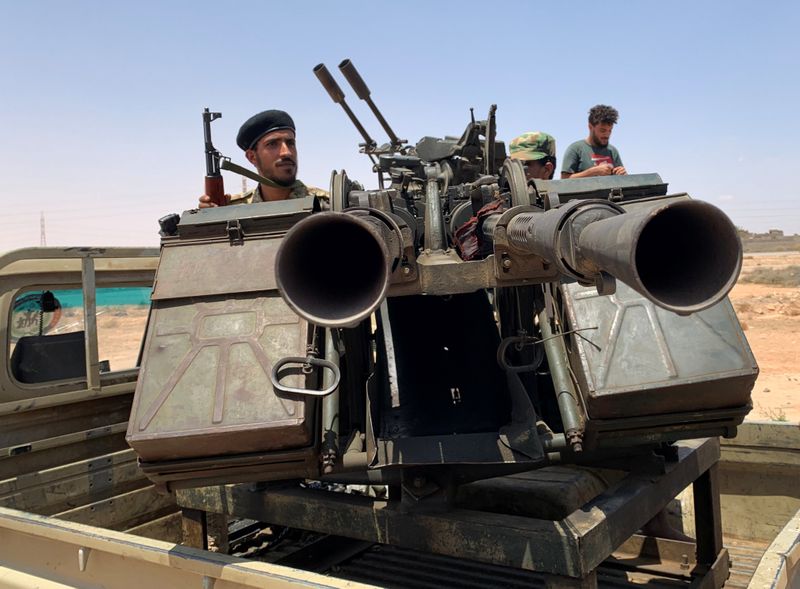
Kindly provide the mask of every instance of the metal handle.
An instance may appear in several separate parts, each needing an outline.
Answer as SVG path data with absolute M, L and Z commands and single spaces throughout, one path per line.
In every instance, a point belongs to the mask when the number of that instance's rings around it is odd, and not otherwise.
M 339 386 L 341 375 L 338 366 L 332 362 L 328 360 L 307 356 L 309 357 L 286 357 L 281 359 L 274 364 L 270 376 L 272 385 L 275 390 L 285 393 L 293 393 L 321 397 L 326 396 L 333 392 Z M 278 375 L 279 370 L 285 366 L 292 363 L 300 365 L 303 372 L 307 373 L 311 371 L 313 366 L 330 369 L 333 374 L 332 384 L 326 388 L 321 390 L 302 388 L 289 387 L 281 384 Z
M 512 373 L 529 372 L 537 369 L 542 362 L 537 353 L 532 363 L 518 366 L 510 365 L 506 357 L 506 352 L 509 346 L 516 344 L 519 348 L 530 345 L 534 345 L 540 341 L 532 336 L 510 336 L 503 339 L 498 347 L 497 354 L 497 361 L 501 368 Z

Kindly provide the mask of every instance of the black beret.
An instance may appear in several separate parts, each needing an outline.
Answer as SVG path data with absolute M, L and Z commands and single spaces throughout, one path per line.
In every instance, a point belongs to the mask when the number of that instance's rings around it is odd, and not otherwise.
M 248 119 L 240 128 L 236 140 L 239 147 L 243 150 L 252 149 L 259 139 L 269 132 L 278 130 L 287 129 L 295 130 L 295 126 L 293 121 L 289 114 L 281 110 L 268 110 L 257 114 Z

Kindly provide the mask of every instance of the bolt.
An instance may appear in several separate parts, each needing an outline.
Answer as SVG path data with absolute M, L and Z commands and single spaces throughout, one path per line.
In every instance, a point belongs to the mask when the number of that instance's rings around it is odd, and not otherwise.
M 508 258 L 504 258 L 506 259 L 503 259 L 502 264 L 503 268 L 508 269 L 512 266 L 512 260 Z
M 403 266 L 402 271 L 402 272 L 404 276 L 408 276 L 411 274 L 411 270 L 410 267 L 406 266 Z
M 687 554 L 682 554 L 681 557 L 681 561 L 680 568 L 683 570 L 688 570 L 689 568 L 689 559 Z
M 415 477 L 412 482 L 413 486 L 417 489 L 421 489 L 425 485 L 426 481 L 424 477 Z

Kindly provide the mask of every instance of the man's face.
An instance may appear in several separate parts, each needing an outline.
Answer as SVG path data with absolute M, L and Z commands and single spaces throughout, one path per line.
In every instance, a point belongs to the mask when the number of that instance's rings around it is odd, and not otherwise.
M 523 163 L 527 180 L 538 179 L 548 180 L 552 178 L 554 169 L 552 162 L 542 163 L 543 160 L 528 160 Z
M 246 157 L 256 168 L 259 174 L 282 184 L 289 185 L 295 181 L 297 173 L 297 151 L 294 132 L 288 129 L 271 132 L 260 138 L 254 148 L 246 151 Z
M 614 124 L 599 123 L 595 125 L 589 124 L 591 143 L 596 146 L 604 147 L 608 145 Z

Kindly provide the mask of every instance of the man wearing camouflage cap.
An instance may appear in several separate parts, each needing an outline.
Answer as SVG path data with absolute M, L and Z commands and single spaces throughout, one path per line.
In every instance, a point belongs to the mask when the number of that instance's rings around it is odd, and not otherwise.
M 528 180 L 535 179 L 552 179 L 556 168 L 556 141 L 550 134 L 538 131 L 532 131 L 519 136 L 512 140 L 510 144 L 510 158 L 521 160 Z
M 237 145 L 243 150 L 248 161 L 255 166 L 258 173 L 264 179 L 255 188 L 240 195 L 226 195 L 227 204 L 239 204 L 300 198 L 307 196 L 326 196 L 325 191 L 307 187 L 296 178 L 298 163 L 294 121 L 286 112 L 279 110 L 267 110 L 253 116 L 242 125 L 237 136 Z M 199 200 L 199 208 L 216 207 L 208 195 L 202 195 Z

